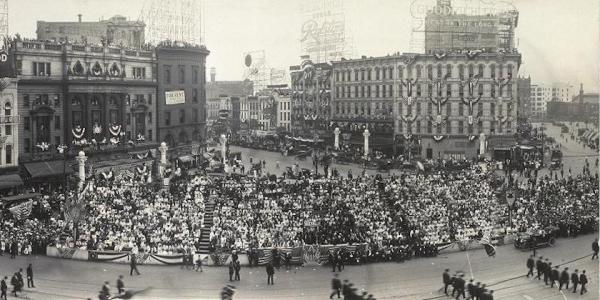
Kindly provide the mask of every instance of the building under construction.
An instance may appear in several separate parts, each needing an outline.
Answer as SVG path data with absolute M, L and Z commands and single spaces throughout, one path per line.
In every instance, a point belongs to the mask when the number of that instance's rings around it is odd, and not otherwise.
M 427 12 L 425 19 L 425 53 L 430 54 L 441 51 L 456 50 L 483 50 L 487 52 L 508 51 L 512 52 L 515 48 L 515 37 L 514 32 L 518 22 L 518 12 L 514 10 L 501 11 L 494 14 L 471 15 L 459 12 L 451 6 L 450 0 L 438 0 L 437 5 Z

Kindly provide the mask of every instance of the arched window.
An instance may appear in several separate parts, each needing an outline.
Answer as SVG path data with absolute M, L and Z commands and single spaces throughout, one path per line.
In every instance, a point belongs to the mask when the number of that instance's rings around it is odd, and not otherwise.
M 490 74 L 491 78 L 496 78 L 496 67 L 493 63 L 491 66 L 490 64 Z
M 464 64 L 463 66 L 462 64 L 458 66 L 459 76 L 459 77 L 461 80 L 464 79 Z
M 453 66 L 451 64 L 447 64 L 446 67 L 446 75 L 448 78 L 452 78 Z
M 427 65 L 427 77 L 428 79 L 432 79 L 433 77 L 433 70 L 432 65 L 428 64 L 430 65 Z
M 484 65 L 482 64 L 481 63 L 478 67 L 478 74 L 480 78 L 483 78 L 484 74 Z
M 416 73 L 417 71 L 416 76 L 417 78 L 421 78 L 422 74 L 422 67 L 421 65 L 417 65 L 416 68 Z
M 398 66 L 398 78 L 402 79 L 404 76 L 404 67 L 402 66 Z
M 471 64 L 469 64 L 468 67 L 468 77 L 471 78 L 474 76 L 474 66 Z
M 439 64 L 437 66 L 437 77 L 440 78 L 442 77 L 442 66 L 443 65 Z
M 10 102 L 6 102 L 5 104 L 4 111 L 5 109 L 5 114 L 6 116 L 10 116 L 12 112 L 12 104 Z

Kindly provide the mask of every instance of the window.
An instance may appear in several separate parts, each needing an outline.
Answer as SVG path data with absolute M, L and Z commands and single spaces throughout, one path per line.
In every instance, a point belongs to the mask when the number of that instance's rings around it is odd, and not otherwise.
M 439 64 L 437 66 L 437 77 L 440 78 L 442 77 L 442 66 L 443 65 Z
M 24 149 L 25 153 L 30 153 L 31 149 L 31 143 L 29 138 L 25 138 L 24 141 Z
M 166 126 L 170 126 L 171 124 L 171 113 L 172 112 L 169 111 L 165 112 L 165 124 Z
M 375 97 L 378 98 L 380 96 L 379 91 L 379 85 L 376 85 L 375 88 Z
M 461 98 L 464 97 L 464 87 L 461 83 L 459 86 L 459 95 Z
M 60 136 L 55 136 L 55 145 L 59 145 L 61 144 L 61 140 Z
M 144 67 L 133 67 L 132 70 L 133 75 L 132 73 L 134 79 L 142 79 L 146 78 L 146 72 Z
M 358 98 L 359 96 L 359 88 L 360 87 L 356 86 L 354 88 L 354 96 Z
M 336 71 L 335 74 L 335 80 L 338 81 L 339 81 L 339 71 Z
M 419 84 L 417 84 L 417 97 L 421 97 L 421 85 Z
M 446 77 L 447 75 L 449 79 L 450 78 L 452 77 L 453 66 L 451 64 L 447 64 L 446 67 Z
M 427 78 L 432 79 L 433 77 L 433 69 L 432 65 L 427 65 Z
M 6 164 L 12 164 L 12 150 L 13 146 L 9 144 L 5 145 L 5 160 Z
M 479 116 L 483 115 L 483 104 L 484 103 L 480 102 L 478 104 L 478 115 L 481 115 Z
M 459 77 L 462 81 L 464 78 L 464 65 L 460 65 L 458 66 L 459 70 Z
M 153 99 L 152 94 L 148 94 L 148 104 L 151 105 L 152 105 Z
M 148 123 L 151 124 L 153 123 L 153 116 L 152 112 L 148 112 Z
M 404 76 L 404 68 L 401 66 L 399 66 L 398 69 L 398 76 L 401 80 Z
M 389 97 L 393 97 L 393 85 L 389 85 L 389 90 L 387 91 L 389 91 L 388 95 Z
M 167 84 L 171 84 L 171 66 L 167 65 L 164 65 L 164 82 Z
M 432 96 L 433 90 L 433 86 L 432 84 L 428 84 L 427 87 L 427 92 L 429 96 Z
M 470 64 L 468 67 L 468 77 L 471 78 L 474 76 L 474 69 L 473 65 Z
M 356 82 L 357 81 L 359 80 L 359 70 L 355 70 L 354 72 L 355 76 L 354 78 Z
M 463 116 L 464 114 L 464 105 L 460 104 L 459 105 L 459 116 Z
M 492 82 L 491 87 L 490 96 L 493 98 L 497 97 L 496 96 L 496 90 L 494 82 L 493 84 Z
M 361 80 L 364 81 L 365 79 L 365 71 L 363 68 L 361 71 L 360 69 L 361 75 Z
M 417 121 L 416 124 L 416 131 L 417 133 L 421 133 L 421 121 Z
M 185 124 L 186 120 L 185 119 L 185 111 L 184 109 L 180 109 L 179 118 L 179 123 L 181 124 Z
M 496 115 L 495 108 L 495 103 L 490 103 L 490 114 L 491 116 L 495 116 Z
M 4 135 L 8 136 L 11 135 L 12 135 L 12 125 L 5 125 L 5 130 Z
M 128 113 L 126 115 L 126 121 L 127 125 L 131 125 L 131 115 L 132 114 Z
M 433 122 L 429 121 L 427 123 L 427 133 L 431 134 L 432 132 L 432 123 Z
M 459 121 L 458 124 L 458 130 L 459 134 L 465 133 L 464 132 L 464 121 Z
M 197 66 L 193 66 L 192 69 L 192 83 L 194 84 L 198 84 L 199 82 L 199 67 Z
M 481 63 L 478 67 L 478 74 L 480 78 L 483 78 L 484 74 L 484 65 L 482 64 Z
M 432 103 L 430 102 L 428 102 L 427 109 L 427 113 L 430 115 L 432 115 Z
M 185 71 L 185 67 L 184 65 L 180 65 L 178 66 L 179 78 L 179 82 L 180 84 L 184 84 L 185 82 L 185 75 L 186 77 Z
M 422 73 L 422 69 L 421 65 L 417 65 L 416 68 L 416 73 L 417 71 L 416 76 L 417 78 L 421 78 Z
M 29 94 L 24 94 L 23 97 L 23 103 L 24 107 L 29 107 L 30 105 L 30 98 Z
M 61 127 L 61 125 L 60 116 L 54 116 L 54 128 L 56 129 L 60 129 Z
M 417 103 L 416 108 L 417 106 L 416 113 L 418 115 L 422 114 L 421 113 L 421 103 Z
M 512 92 L 512 84 L 508 84 L 507 87 L 507 96 L 512 97 L 513 93 Z
M 495 65 L 491 64 L 493 65 L 490 65 L 490 70 L 491 78 L 496 78 L 496 70 Z
M 60 105 L 60 96 L 58 95 L 54 95 L 54 106 L 59 107 Z
M 367 97 L 371 97 L 371 86 L 367 86 Z
M 197 103 L 198 101 L 198 91 L 197 89 L 193 89 L 192 92 L 192 99 L 193 103 Z
M 23 122 L 23 126 L 26 131 L 30 129 L 30 117 L 26 116 L 25 115 Z
M 446 127 L 446 132 L 447 134 L 451 134 L 452 130 L 451 131 L 452 125 L 451 127 L 452 122 L 450 121 L 448 121 Z
M 198 121 L 198 109 L 194 108 L 192 112 L 193 112 L 193 122 L 197 123 Z
M 452 103 L 451 102 L 447 102 L 446 107 L 446 115 L 449 116 L 451 115 L 451 109 L 452 105 L 451 105 Z
M 35 76 L 50 76 L 51 74 L 51 67 L 50 63 L 37 62 L 33 62 L 32 65 L 32 75 Z
M 375 80 L 379 80 L 380 78 L 379 68 L 375 68 Z
M 385 98 L 387 94 L 386 91 L 386 85 L 383 85 L 382 88 L 382 97 L 383 97 Z
M 483 94 L 483 86 L 482 84 L 478 84 L 478 93 L 481 97 Z

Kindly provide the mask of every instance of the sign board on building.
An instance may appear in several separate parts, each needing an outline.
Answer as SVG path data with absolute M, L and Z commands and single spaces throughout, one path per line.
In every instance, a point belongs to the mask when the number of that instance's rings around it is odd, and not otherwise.
M 183 90 L 177 90 L 175 91 L 165 91 L 165 97 L 166 105 L 170 105 L 181 104 L 185 103 L 185 91 Z

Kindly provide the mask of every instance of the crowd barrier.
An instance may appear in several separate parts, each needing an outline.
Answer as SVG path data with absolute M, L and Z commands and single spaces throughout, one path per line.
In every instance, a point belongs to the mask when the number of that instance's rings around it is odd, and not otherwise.
M 352 257 L 357 252 L 364 252 L 367 248 L 367 244 L 359 244 L 347 245 L 307 245 L 296 247 L 277 247 L 279 253 L 291 253 L 291 265 L 321 265 L 328 262 L 329 252 L 344 249 L 348 251 Z M 139 253 L 136 258 L 137 263 L 141 265 L 190 265 L 200 259 L 204 265 L 213 266 L 228 265 L 232 258 L 232 253 L 196 254 L 191 255 L 175 254 L 161 254 Z M 97 262 L 107 262 L 125 264 L 130 264 L 130 252 L 84 250 L 75 248 L 48 246 L 45 253 L 50 257 Z M 438 245 L 438 253 L 440 254 L 480 249 L 484 246 L 476 240 L 447 243 Z M 257 248 L 258 265 L 265 265 L 273 262 L 272 252 L 273 248 Z M 493 245 L 498 245 L 514 243 L 514 235 L 509 235 L 491 240 Z M 247 253 L 238 253 L 238 259 L 242 265 L 249 265 L 250 261 Z M 281 263 L 284 263 L 283 255 L 281 255 Z

